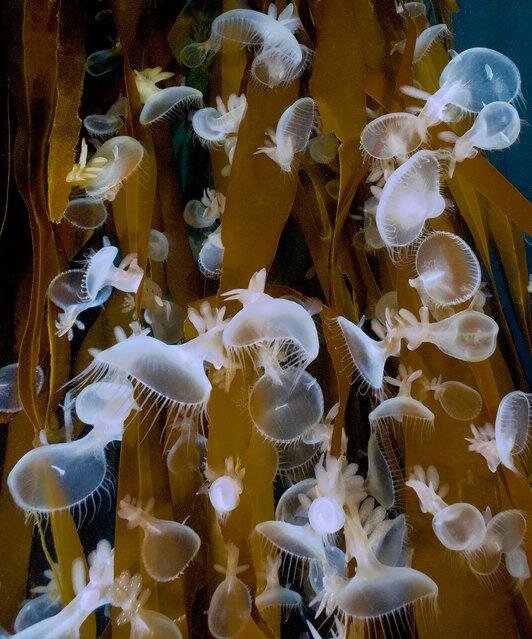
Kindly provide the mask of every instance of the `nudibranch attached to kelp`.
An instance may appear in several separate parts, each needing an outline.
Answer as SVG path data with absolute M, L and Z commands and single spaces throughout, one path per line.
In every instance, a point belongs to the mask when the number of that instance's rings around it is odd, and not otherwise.
M 52 569 L 45 570 L 43 574 L 48 581 L 45 585 L 36 586 L 30 589 L 30 593 L 37 596 L 31 598 L 24 602 L 18 613 L 13 626 L 15 633 L 18 633 L 44 620 L 57 614 L 62 609 L 59 584 L 57 578 L 58 567 L 56 563 Z
M 158 519 L 151 512 L 154 505 L 154 500 L 149 500 L 143 508 L 137 501 L 127 496 L 118 504 L 117 516 L 127 521 L 128 528 L 141 528 L 144 534 L 142 544 L 142 559 L 144 567 L 152 579 L 158 582 L 167 582 L 178 578 L 184 571 L 197 554 L 201 544 L 201 540 L 195 531 L 188 526 L 174 521 Z
M 201 141 L 208 145 L 222 145 L 228 136 L 236 136 L 247 109 L 247 102 L 245 94 L 239 95 L 231 94 L 228 99 L 226 107 L 220 96 L 216 96 L 216 108 L 209 107 L 202 108 L 195 112 L 191 120 L 194 131 Z
M 427 299 L 434 304 L 444 306 L 458 305 L 473 298 L 481 286 L 481 271 L 479 262 L 472 250 L 465 241 L 456 235 L 441 230 L 425 237 L 418 247 L 416 252 L 415 265 L 418 276 L 414 279 L 409 279 L 409 284 L 417 290 L 423 302 Z
M 223 331 L 223 343 L 228 352 L 236 358 L 248 354 L 252 357 L 256 367 L 262 366 L 259 355 L 263 347 L 269 347 L 279 354 L 283 368 L 291 367 L 306 368 L 319 354 L 319 339 L 312 315 L 299 303 L 283 298 L 274 298 L 264 292 L 266 277 L 266 268 L 253 275 L 247 289 L 236 289 L 222 294 L 226 300 L 239 300 L 244 307 L 229 320 Z
M 495 421 L 495 427 L 488 423 L 483 427 L 477 428 L 471 424 L 472 438 L 467 438 L 469 445 L 469 450 L 480 454 L 485 458 L 489 468 L 494 473 L 500 464 L 518 474 L 513 458 L 523 452 L 527 445 L 530 430 L 532 423 L 532 394 L 517 391 L 513 391 L 506 395 L 500 402 Z
M 19 412 L 22 408 L 18 387 L 18 377 L 19 367 L 18 363 L 13 363 L 0 368 L 0 413 L 14 413 Z M 35 395 L 38 395 L 42 389 L 44 381 L 44 373 L 41 367 L 37 367 L 35 374 Z
M 299 99 L 291 105 L 281 114 L 275 130 L 271 129 L 267 131 L 268 138 L 265 145 L 257 150 L 256 154 L 264 153 L 285 172 L 291 171 L 295 154 L 304 151 L 308 144 L 312 131 L 316 128 L 317 120 L 317 109 L 314 100 L 308 96 Z
M 421 380 L 424 392 L 432 392 L 434 395 L 434 400 L 438 402 L 445 412 L 454 419 L 462 421 L 468 421 L 476 418 L 481 411 L 483 403 L 480 393 L 476 390 L 458 381 L 451 380 L 443 381 L 441 374 L 440 376 L 431 380 L 424 378 Z
M 217 564 L 213 567 L 218 572 L 225 575 L 224 579 L 218 586 L 212 596 L 208 610 L 208 626 L 210 634 L 217 639 L 229 639 L 235 637 L 241 633 L 251 618 L 251 595 L 246 585 L 239 579 L 237 575 L 248 569 L 248 565 L 238 565 L 239 549 L 232 543 L 226 544 L 227 559 L 225 568 Z
M 79 162 L 75 164 L 66 179 L 69 184 L 83 188 L 88 196 L 105 200 L 113 201 L 124 182 L 136 171 L 140 168 L 145 152 L 143 146 L 134 138 L 127 136 L 118 136 L 109 139 L 100 146 L 92 157 L 88 161 L 88 154 L 86 142 L 82 140 Z
M 266 584 L 264 590 L 255 596 L 255 603 L 258 609 L 263 616 L 267 615 L 269 611 L 279 609 L 285 613 L 295 609 L 298 610 L 302 608 L 302 598 L 299 593 L 287 587 L 281 586 L 279 579 L 279 571 L 281 567 L 281 555 L 268 555 L 266 562 L 266 570 L 265 574 Z
M 193 228 L 201 229 L 210 227 L 222 216 L 225 206 L 226 199 L 224 195 L 210 188 L 204 190 L 201 200 L 197 200 L 193 199 L 188 201 L 183 212 L 183 216 L 186 223 Z
M 94 426 L 83 438 L 62 443 L 40 446 L 27 452 L 15 465 L 8 476 L 7 483 L 12 497 L 17 505 L 27 512 L 48 513 L 82 506 L 91 498 L 94 506 L 98 491 L 108 492 L 111 479 L 108 475 L 105 447 L 112 441 L 121 440 L 125 421 L 131 411 L 137 408 L 133 395 L 133 386 L 126 380 L 105 380 L 87 386 L 76 399 L 76 408 L 79 418 Z
M 255 54 L 250 71 L 253 78 L 260 83 L 270 87 L 289 82 L 298 77 L 304 69 L 310 56 L 310 51 L 296 40 L 294 33 L 302 25 L 299 19 L 294 13 L 294 6 L 291 2 L 278 16 L 276 7 L 273 3 L 269 5 L 267 14 L 249 9 L 234 9 L 224 12 L 212 22 L 210 37 L 206 42 L 189 44 L 181 50 L 180 58 L 182 63 L 189 67 L 197 67 L 204 63 L 210 55 L 220 50 L 225 40 L 236 42 L 253 50 Z
M 223 519 L 238 506 L 243 488 L 243 481 L 245 474 L 245 469 L 240 464 L 239 460 L 234 461 L 232 456 L 225 459 L 225 466 L 223 474 L 218 473 L 215 469 L 206 466 L 204 470 L 204 474 L 207 481 L 207 487 L 210 502 L 219 518 Z

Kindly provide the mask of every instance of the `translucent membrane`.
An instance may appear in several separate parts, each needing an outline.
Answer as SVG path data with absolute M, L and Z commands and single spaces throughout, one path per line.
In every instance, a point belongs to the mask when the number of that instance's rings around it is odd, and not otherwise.
M 208 400 L 210 394 L 211 386 L 204 370 L 202 349 L 194 350 L 199 344 L 195 339 L 183 345 L 170 346 L 148 336 L 138 335 L 129 338 L 95 355 L 94 361 L 87 373 L 94 371 L 103 371 L 120 372 L 130 377 L 133 381 L 141 384 L 149 394 L 169 404 L 171 408 L 182 408 L 192 410 L 201 410 Z
M 481 395 L 474 389 L 460 382 L 450 380 L 445 382 L 434 380 L 435 383 L 432 383 L 427 387 L 434 392 L 434 397 L 440 404 L 445 412 L 454 419 L 465 421 L 470 421 L 475 419 L 479 414 L 482 409 L 483 404 Z
M 216 231 L 210 233 L 202 246 L 198 256 L 198 265 L 201 272 L 205 277 L 212 279 L 217 279 L 220 277 L 224 252 L 224 248 L 221 239 L 221 226 Z
M 164 233 L 155 229 L 150 230 L 148 245 L 148 258 L 155 262 L 164 262 L 168 258 L 169 248 L 168 238 Z
M 445 202 L 440 193 L 440 167 L 435 155 L 430 151 L 421 150 L 417 152 L 408 160 L 392 173 L 386 182 L 381 195 L 377 209 L 376 218 L 377 227 L 383 240 L 388 247 L 406 247 L 413 243 L 420 235 L 427 219 L 439 216 L 445 210 Z
M 217 587 L 210 601 L 208 612 L 208 624 L 209 632 L 217 639 L 227 639 L 238 636 L 244 629 L 251 617 L 251 597 L 248 589 L 242 581 L 237 577 L 238 573 L 247 568 L 247 566 L 238 567 L 238 548 L 232 544 L 227 545 L 228 552 L 227 565 L 224 579 Z M 220 566 L 216 569 L 223 570 Z
M 477 548 L 481 544 L 485 537 L 486 533 L 486 526 L 482 515 L 478 509 L 471 505 L 466 503 L 455 503 L 442 509 L 434 515 L 432 524 L 434 532 L 439 540 L 446 548 L 456 551 L 471 551 Z
M 120 502 L 117 512 L 118 516 L 128 521 L 128 527 L 133 528 L 138 527 L 142 528 L 144 535 L 142 543 L 142 558 L 145 569 L 152 578 L 159 582 L 167 582 L 178 578 L 184 571 L 197 554 L 201 544 L 200 538 L 194 530 L 188 526 L 174 521 L 158 519 L 149 513 L 150 508 L 144 510 L 128 497 Z
M 105 246 L 90 257 L 86 265 L 83 286 L 84 297 L 91 299 L 95 299 L 98 295 L 99 291 L 107 286 L 111 286 L 125 292 L 136 293 L 144 275 L 143 270 L 138 266 L 135 255 L 128 259 L 128 265 L 124 268 L 114 266 L 114 261 L 118 254 L 118 248 L 113 246 Z
M 282 346 L 286 363 L 298 366 L 306 366 L 317 357 L 319 350 L 319 341 L 315 325 L 311 315 L 298 303 L 282 298 L 275 299 L 268 297 L 245 306 L 224 326 L 223 341 L 226 348 L 231 352 L 252 351 L 261 345 L 277 345 Z
M 322 133 L 311 139 L 308 146 L 310 155 L 315 162 L 326 164 L 332 163 L 338 155 L 339 141 L 334 133 Z
M 158 612 L 144 609 L 132 618 L 130 639 L 182 639 L 182 633 L 174 622 L 166 616 Z
M 383 341 L 377 341 L 371 338 L 357 325 L 342 317 L 338 317 L 337 320 L 349 351 L 349 357 L 359 374 L 363 382 L 373 389 L 378 390 L 382 388 L 384 375 L 384 368 L 387 358 L 393 354 L 398 354 L 398 350 L 391 351 Z
M 255 530 L 258 534 L 262 535 L 266 540 L 279 550 L 295 559 L 308 560 L 325 561 L 325 555 L 321 535 L 313 530 L 308 524 L 303 526 L 293 525 L 283 521 L 265 521 L 256 525 Z
M 121 62 L 121 52 L 119 47 L 113 47 L 115 48 L 97 51 L 89 55 L 86 59 L 85 68 L 88 74 L 94 77 L 101 77 L 109 74 L 119 66 Z
M 480 288 L 481 280 L 481 269 L 477 258 L 469 246 L 459 237 L 451 233 L 441 231 L 430 234 L 420 244 L 416 253 L 416 269 L 418 274 L 417 278 L 409 281 L 411 286 L 422 289 L 434 303 L 444 306 L 459 304 L 471 299 Z
M 209 489 L 209 498 L 213 507 L 219 515 L 224 515 L 232 511 L 238 506 L 240 499 L 240 495 L 242 491 L 242 484 L 233 477 L 226 475 L 222 475 L 213 481 Z
M 209 107 L 198 110 L 192 117 L 192 126 L 196 134 L 205 142 L 217 144 L 224 142 L 227 135 L 236 134 L 247 109 L 247 103 L 245 95 L 238 96 L 232 93 L 228 99 L 227 108 L 219 96 L 216 100 L 217 108 Z
M 375 498 L 381 505 L 387 509 L 393 508 L 395 497 L 394 484 L 392 474 L 385 458 L 378 445 L 376 435 L 372 433 L 368 442 L 368 470 L 365 485 L 367 492 Z
M 306 513 L 306 509 L 302 507 L 299 495 L 308 495 L 312 489 L 316 486 L 316 478 L 309 478 L 299 481 L 285 490 L 279 499 L 275 512 L 276 520 L 286 522 L 295 525 L 305 525 L 308 520 Z
M 143 106 L 139 119 L 140 123 L 144 126 L 160 124 L 170 124 L 182 114 L 191 108 L 201 108 L 203 105 L 203 96 L 201 92 L 196 89 L 185 86 L 174 86 L 158 91 L 151 96 Z
M 269 146 L 260 147 L 256 153 L 264 153 L 280 166 L 285 172 L 290 172 L 294 155 L 305 150 L 308 144 L 312 130 L 316 127 L 317 111 L 314 100 L 308 96 L 297 100 L 283 112 L 277 124 L 275 133 L 270 133 L 271 142 Z
M 439 81 L 440 87 L 457 85 L 460 89 L 451 100 L 452 104 L 466 111 L 477 113 L 487 104 L 498 101 L 511 102 L 520 94 L 521 80 L 519 70 L 511 60 L 499 52 L 486 48 L 468 48 L 450 61 L 442 71 Z
M 532 423 L 532 395 L 521 391 L 513 391 L 505 396 L 501 401 L 497 413 L 495 425 L 495 436 L 497 453 L 503 465 L 512 470 L 516 471 L 512 456 L 517 455 L 523 451 L 527 443 L 529 430 Z
M 413 62 L 414 64 L 418 62 L 426 55 L 437 40 L 451 37 L 452 35 L 446 24 L 435 24 L 423 30 L 416 39 L 415 49 L 413 55 Z
M 70 200 L 62 217 L 72 225 L 82 229 L 94 229 L 100 227 L 107 219 L 108 214 L 107 209 L 103 200 L 97 198 L 87 197 L 79 197 Z
M 281 608 L 286 611 L 302 606 L 302 599 L 300 594 L 286 587 L 281 586 L 279 582 L 278 572 L 281 566 L 281 555 L 276 557 L 272 556 L 268 556 L 267 560 L 266 577 L 267 581 L 266 586 L 262 592 L 255 597 L 255 603 L 260 612 L 263 613 L 273 608 Z
M 393 314 L 397 313 L 398 308 L 397 293 L 396 291 L 389 291 L 381 296 L 375 305 L 374 313 L 374 317 L 378 320 L 384 325 L 386 321 L 386 308 Z
M 60 599 L 52 599 L 45 593 L 34 598 L 30 599 L 23 604 L 14 622 L 14 631 L 17 633 L 57 614 L 61 609 L 61 603 Z
M 28 512 L 47 513 L 70 508 L 82 503 L 90 496 L 94 494 L 103 483 L 107 472 L 105 449 L 106 442 L 101 440 L 93 431 L 82 439 L 39 447 L 28 452 L 17 462 L 9 474 L 7 482 L 12 498 L 20 508 Z
M 96 176 L 90 179 L 85 186 L 87 194 L 91 197 L 99 197 L 112 201 L 115 197 L 123 182 L 134 172 L 138 169 L 144 156 L 144 149 L 138 141 L 128 136 L 117 136 L 106 141 L 96 152 L 89 162 L 93 163 L 97 159 L 101 161 L 106 160 L 106 162 Z
M 424 132 L 419 120 L 416 116 L 405 112 L 397 112 L 383 115 L 369 122 L 362 131 L 360 138 L 361 147 L 369 157 L 380 160 L 389 160 L 393 158 L 404 158 L 417 149 L 423 141 Z
M 259 432 L 269 439 L 279 443 L 289 443 L 300 439 L 305 433 L 322 419 L 324 406 L 322 390 L 316 379 L 306 372 L 295 369 L 280 370 L 277 379 L 266 373 L 253 385 L 249 400 L 249 410 L 253 421 Z
M 122 120 L 119 116 L 103 114 L 93 114 L 85 117 L 83 121 L 84 126 L 91 139 L 100 140 L 104 140 L 109 138 L 115 136 L 122 123 Z
M 521 121 L 518 113 L 514 106 L 506 102 L 493 102 L 484 106 L 476 118 L 472 127 L 462 136 L 456 140 L 453 153 L 458 162 L 475 155 L 477 148 L 488 150 L 500 150 L 509 147 L 518 139 L 521 129 Z
M 136 406 L 133 394 L 133 387 L 130 381 L 126 379 L 109 381 L 98 381 L 83 388 L 75 400 L 75 407 L 78 418 L 86 424 L 102 424 L 123 423 L 129 415 L 133 407 Z
M 0 413 L 15 413 L 22 410 L 22 406 L 18 390 L 18 363 L 13 363 L 0 368 Z M 44 374 L 41 367 L 37 367 L 35 377 L 35 394 L 38 395 L 42 388 L 44 381 Z

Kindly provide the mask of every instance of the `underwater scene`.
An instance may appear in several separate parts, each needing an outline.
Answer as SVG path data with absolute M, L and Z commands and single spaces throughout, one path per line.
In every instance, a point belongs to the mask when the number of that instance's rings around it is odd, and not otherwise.
M 517 639 L 532 637 L 530 428 L 532 424 L 530 302 L 532 290 L 532 219 L 530 165 L 532 134 L 528 122 L 532 64 L 529 48 L 532 9 L 526 2 L 462 0 L 69 0 L 8 0 L 0 9 L 2 15 L 0 277 L 0 636 L 22 639 L 451 639 Z

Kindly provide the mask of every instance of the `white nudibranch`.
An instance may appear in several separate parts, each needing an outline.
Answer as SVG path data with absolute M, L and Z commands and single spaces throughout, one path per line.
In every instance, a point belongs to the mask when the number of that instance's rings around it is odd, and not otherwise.
M 271 129 L 266 132 L 269 138 L 266 142 L 266 146 L 258 148 L 256 154 L 264 153 L 285 172 L 291 171 L 295 154 L 304 151 L 308 144 L 312 131 L 316 128 L 318 115 L 314 100 L 308 96 L 297 100 L 284 111 L 279 119 L 275 131 Z

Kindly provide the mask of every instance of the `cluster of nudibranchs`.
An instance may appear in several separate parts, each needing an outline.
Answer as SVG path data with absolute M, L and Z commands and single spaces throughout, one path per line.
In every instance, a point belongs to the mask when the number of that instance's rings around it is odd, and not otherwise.
M 402 87 L 403 94 L 425 103 L 398 113 L 367 112 L 371 119 L 362 131 L 360 145 L 370 165 L 367 178 L 373 195 L 363 205 L 363 227 L 357 236 L 366 251 L 386 250 L 394 267 L 407 263 L 415 273 L 409 283 L 419 297 L 419 315 L 398 306 L 394 290 L 385 294 L 374 307 L 370 331 L 340 315 L 328 323 L 361 390 L 369 390 L 371 432 L 363 469 L 351 459 L 350 434 L 339 431 L 339 403 L 326 407 L 320 382 L 307 369 L 321 355 L 317 317 L 322 306 L 314 299 L 276 297 L 266 293 L 267 268 L 252 274 L 248 287 L 221 293 L 219 307 L 206 301 L 182 311 L 149 277 L 152 262 L 166 262 L 169 253 L 169 237 L 157 229 L 151 229 L 146 270 L 140 267 L 136 253 L 123 256 L 108 238 L 80 267 L 60 274 L 48 286 L 48 298 L 57 310 L 56 334 L 72 340 L 75 332 L 85 330 L 80 317 L 88 309 L 106 305 L 115 291 L 125 294 L 124 311 L 138 313 L 133 296 L 140 293 L 142 316 L 136 314 L 128 336 L 122 328 L 115 329 L 116 344 L 99 351 L 91 348 L 92 363 L 72 381 L 64 399 L 65 442 L 48 443 L 43 433 L 39 444 L 16 463 L 7 478 L 11 497 L 26 512 L 41 516 L 70 509 L 96 508 L 96 499 L 107 493 L 112 502 L 113 479 L 105 448 L 121 438 L 132 414 L 154 408 L 163 415 L 170 445 L 165 448 L 168 471 L 177 475 L 188 470 L 181 466 L 181 453 L 188 447 L 198 447 L 198 468 L 204 477 L 198 499 L 207 499 L 215 515 L 215 525 L 223 527 L 248 490 L 245 465 L 235 452 L 219 468 L 207 465 L 209 415 L 207 414 L 212 391 L 228 392 L 242 368 L 252 368 L 254 379 L 245 407 L 255 429 L 279 457 L 278 471 L 285 488 L 276 505 L 275 519 L 256 523 L 252 538 L 227 541 L 225 566 L 215 565 L 223 577 L 208 603 L 208 628 L 214 638 L 244 637 L 254 606 L 267 622 L 280 610 L 304 611 L 312 637 L 320 637 L 317 628 L 327 616 L 335 637 L 343 637 L 348 625 L 356 621 L 369 624 L 401 622 L 416 607 L 434 608 L 439 585 L 427 574 L 411 567 L 413 550 L 407 547 L 408 527 L 398 497 L 406 485 L 418 495 L 421 510 L 432 515 L 435 538 L 453 553 L 460 553 L 470 570 L 481 577 L 494 574 L 503 564 L 518 585 L 530 576 L 523 544 L 527 520 L 516 508 L 492 514 L 486 504 L 445 503 L 438 470 L 413 466 L 409 474 L 397 464 L 394 449 L 402 431 L 434 429 L 435 415 L 428 405 L 432 401 L 454 420 L 472 422 L 482 413 L 483 401 L 479 391 L 456 380 L 430 379 L 400 362 L 401 346 L 414 350 L 428 342 L 445 355 L 463 362 L 483 362 L 496 351 L 498 324 L 484 312 L 485 296 L 478 257 L 463 239 L 447 231 L 431 231 L 430 222 L 452 205 L 442 194 L 442 182 L 479 150 L 504 149 L 516 141 L 522 124 L 513 102 L 520 96 L 520 72 L 507 57 L 486 47 L 451 55 L 433 95 L 415 87 Z M 138 575 L 115 574 L 111 544 L 103 540 L 88 558 L 88 576 L 81 558 L 71 566 L 74 597 L 63 609 L 54 570 L 48 574 L 49 584 L 22 606 L 14 629 L 20 639 L 74 638 L 87 617 L 100 606 L 118 608 L 117 624 L 131 624 L 131 638 L 181 638 L 177 621 L 146 607 L 148 596 Z M 102 227 L 108 216 L 107 203 L 114 200 L 126 181 L 143 169 L 143 144 L 120 131 L 129 113 L 127 98 L 119 98 L 106 115 L 86 115 L 83 124 L 93 152 L 82 138 L 79 159 L 66 176 L 73 189 L 63 218 L 84 231 Z M 252 53 L 249 74 L 266 91 L 297 78 L 311 62 L 311 52 L 294 35 L 301 25 L 291 3 L 279 15 L 273 4 L 265 14 L 249 9 L 232 9 L 215 18 L 207 42 L 192 43 L 182 49 L 181 62 L 191 68 L 222 49 L 226 40 L 239 43 Z M 201 91 L 185 86 L 156 86 L 174 75 L 159 67 L 134 72 L 140 102 L 140 124 L 152 130 L 183 119 L 205 146 L 224 148 L 226 163 L 221 174 L 230 175 L 240 128 L 249 107 L 245 95 L 231 94 L 225 103 L 219 96 L 215 107 L 204 107 Z M 181 579 L 200 551 L 203 540 L 189 524 L 157 518 L 153 498 L 143 505 L 134 496 L 119 500 L 117 515 L 130 529 L 142 529 L 142 569 L 155 583 Z M 338 141 L 332 133 L 319 133 L 318 107 L 310 96 L 295 100 L 265 134 L 265 145 L 256 150 L 290 173 L 298 153 L 338 174 Z M 472 425 L 469 450 L 484 457 L 494 473 L 500 465 L 518 474 L 531 423 L 532 395 L 514 390 L 502 399 L 493 424 Z M 208 278 L 220 278 L 225 247 L 222 245 L 225 195 L 206 184 L 201 200 L 190 200 L 182 211 L 187 225 L 204 234 L 196 258 L 199 269 Z M 264 569 L 254 595 L 239 576 L 249 568 L 238 564 L 242 549 L 256 538 L 266 548 Z M 3 413 L 22 410 L 16 389 L 17 363 L 0 370 L 0 407 Z M 475 119 L 464 135 L 441 131 L 442 148 L 428 148 L 429 129 L 469 116 Z M 88 56 L 87 71 L 97 77 L 116 64 L 120 46 Z M 414 64 L 429 51 L 435 39 L 448 35 L 444 24 L 426 28 L 418 37 L 414 53 Z M 73 438 L 73 416 L 91 429 L 81 438 Z M 187 319 L 197 336 L 184 339 L 183 322 Z M 338 197 L 338 179 L 331 180 L 326 188 L 332 197 Z M 396 375 L 386 374 L 390 358 L 399 359 Z M 36 390 L 42 388 L 43 370 L 36 371 Z

